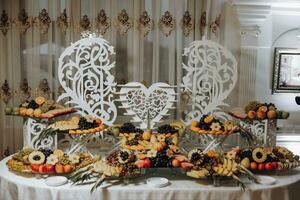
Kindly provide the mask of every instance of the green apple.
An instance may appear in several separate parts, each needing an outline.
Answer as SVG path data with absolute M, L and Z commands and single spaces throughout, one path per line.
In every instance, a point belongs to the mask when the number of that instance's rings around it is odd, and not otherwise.
M 287 119 L 289 116 L 289 112 L 287 112 L 283 111 L 282 114 L 282 119 Z
M 245 167 L 245 168 L 249 168 L 250 166 L 250 162 L 249 158 L 245 157 L 247 158 L 245 158 L 241 161 L 241 165 Z
M 19 107 L 14 107 L 13 110 L 13 114 L 18 114 L 19 112 Z

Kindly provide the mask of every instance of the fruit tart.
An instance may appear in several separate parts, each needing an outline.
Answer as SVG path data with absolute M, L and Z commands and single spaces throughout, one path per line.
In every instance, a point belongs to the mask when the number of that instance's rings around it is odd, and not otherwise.
M 287 170 L 295 168 L 300 166 L 299 156 L 294 154 L 286 148 L 278 146 L 272 147 L 263 147 L 259 146 L 251 148 L 243 149 L 237 149 L 227 152 L 226 155 L 231 157 L 239 162 L 246 168 L 252 171 L 259 172 L 276 171 Z
M 36 97 L 38 98 L 22 103 L 19 107 L 13 108 L 6 108 L 4 112 L 8 115 L 19 115 L 25 117 L 29 117 L 37 119 L 50 119 L 54 117 L 71 113 L 76 112 L 77 110 L 73 108 L 67 108 L 59 104 L 52 100 L 45 99 L 44 97 Z
M 34 173 L 45 174 L 66 174 L 90 164 L 95 161 L 90 155 L 86 153 L 82 153 L 66 155 L 62 150 L 57 149 L 53 151 L 49 149 L 40 149 L 36 150 L 31 148 L 22 148 L 24 149 L 13 155 L 11 159 L 7 161 L 7 165 L 10 170 L 18 172 Z
M 223 134 L 227 135 L 239 131 L 239 128 L 233 121 L 229 120 L 222 122 L 214 117 L 213 115 L 203 115 L 200 120 L 199 122 L 195 121 L 192 121 L 190 128 L 191 131 L 196 132 L 200 134 L 212 134 L 216 135 Z

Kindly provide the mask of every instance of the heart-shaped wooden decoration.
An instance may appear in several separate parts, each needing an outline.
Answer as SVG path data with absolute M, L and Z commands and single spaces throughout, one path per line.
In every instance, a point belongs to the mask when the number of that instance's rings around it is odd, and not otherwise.
M 153 128 L 153 126 L 161 120 L 163 116 L 167 115 L 168 112 L 172 105 L 175 101 L 175 90 L 169 85 L 165 83 L 160 82 L 154 84 L 147 88 L 142 84 L 138 82 L 130 82 L 123 86 L 120 91 L 121 94 L 120 99 L 124 108 L 126 109 L 128 115 L 133 115 L 134 122 L 140 122 L 140 128 L 147 128 L 148 113 L 149 113 L 150 127 Z

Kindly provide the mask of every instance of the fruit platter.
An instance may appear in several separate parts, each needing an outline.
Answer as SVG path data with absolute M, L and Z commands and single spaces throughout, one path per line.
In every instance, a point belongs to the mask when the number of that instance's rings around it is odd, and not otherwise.
M 196 132 L 200 134 L 222 135 L 226 135 L 234 133 L 240 130 L 239 129 L 239 128 L 233 121 L 229 120 L 222 122 L 218 119 L 216 119 L 212 114 L 210 115 L 203 115 L 201 118 L 199 122 L 195 121 L 192 121 L 190 126 L 190 130 L 194 132 Z
M 22 150 L 14 154 L 11 159 L 7 160 L 7 167 L 12 171 L 21 173 L 42 174 L 46 175 L 55 174 L 68 174 L 79 169 L 88 165 L 94 162 L 94 160 L 88 153 L 83 153 L 67 155 L 61 150 L 57 149 L 53 151 L 49 149 L 40 149 L 36 150 L 31 148 L 24 147 Z
M 244 109 L 240 108 L 236 108 L 229 112 L 230 115 L 242 120 L 263 120 L 267 119 L 271 120 L 278 119 L 287 119 L 289 116 L 289 112 L 284 111 L 282 110 L 278 110 L 278 108 L 272 103 L 262 103 L 258 101 L 251 101 L 246 105 Z
M 284 147 L 277 146 L 271 147 L 265 147 L 259 146 L 257 147 L 248 148 L 242 149 L 236 148 L 226 153 L 225 154 L 229 157 L 235 160 L 240 163 L 246 168 L 254 172 L 255 173 L 259 172 L 260 173 L 284 171 L 292 169 L 300 166 L 300 161 L 298 155 L 294 155 L 291 151 Z
M 208 178 L 229 178 L 238 182 L 243 191 L 246 187 L 243 181 L 239 178 L 242 176 L 246 176 L 251 180 L 255 180 L 255 176 L 247 169 L 240 163 L 236 161 L 236 160 L 225 154 L 221 154 L 214 150 L 210 150 L 206 153 L 199 148 L 195 148 L 188 153 L 188 160 L 191 164 L 190 168 L 187 170 L 186 174 L 187 176 L 199 179 Z
M 87 116 L 74 116 L 70 118 L 72 119 L 66 120 L 60 120 L 55 122 L 51 124 L 45 129 L 44 129 L 40 135 L 40 139 L 42 139 L 50 135 L 52 135 L 58 133 L 66 133 L 70 135 L 94 134 L 98 132 L 105 130 L 105 126 L 99 118 L 96 118 L 89 115 L 85 115 Z
M 6 107 L 5 110 L 5 114 L 8 115 L 13 115 L 25 117 L 29 117 L 35 119 L 49 119 L 63 115 L 64 115 L 76 112 L 77 110 L 73 108 L 68 108 L 55 102 L 54 100 L 45 99 L 44 97 L 36 97 L 38 98 L 22 103 L 20 106 L 16 107 Z

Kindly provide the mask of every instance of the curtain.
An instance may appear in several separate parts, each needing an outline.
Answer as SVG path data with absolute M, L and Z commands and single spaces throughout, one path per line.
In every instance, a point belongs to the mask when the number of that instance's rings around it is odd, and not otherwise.
M 80 39 L 80 31 L 87 29 L 93 31 L 97 30 L 98 25 L 95 19 L 102 8 L 108 18 L 109 27 L 102 36 L 115 47 L 116 55 L 112 58 L 117 62 L 113 72 L 118 83 L 125 83 L 131 81 L 143 82 L 146 86 L 156 82 L 166 82 L 172 85 L 180 84 L 182 75 L 182 59 L 183 48 L 193 41 L 205 37 L 222 43 L 222 24 L 225 15 L 221 13 L 225 6 L 226 0 L 121 0 L 0 0 L 0 11 L 4 10 L 8 17 L 7 23 L 1 18 L 2 29 L 9 28 L 6 34 L 0 33 L 0 83 L 7 81 L 12 97 L 6 105 L 3 100 L 5 94 L 1 94 L 0 111 L 0 156 L 11 153 L 23 147 L 22 124 L 24 119 L 4 115 L 4 107 L 21 104 L 20 96 L 15 91 L 19 91 L 20 85 L 24 85 L 22 81 L 26 78 L 33 97 L 39 86 L 40 80 L 47 79 L 51 90 L 51 96 L 56 99 L 59 89 L 57 79 L 58 57 L 70 43 Z M 145 37 L 141 29 L 139 19 L 145 10 L 153 22 L 153 28 Z M 174 23 L 173 28 L 168 35 L 161 30 L 169 27 L 164 24 L 160 27 L 158 22 L 166 15 L 168 10 Z M 18 17 L 23 8 L 26 12 L 31 21 L 28 29 L 23 34 Z M 192 28 L 185 36 L 181 22 L 186 10 L 190 13 Z M 47 31 L 43 30 L 43 23 L 37 18 L 44 8 L 51 20 Z M 65 29 L 58 25 L 58 18 L 63 12 L 66 8 L 67 22 L 67 28 Z M 126 14 L 128 14 L 130 28 L 124 34 L 124 27 L 118 18 L 123 9 L 123 15 L 120 17 L 126 21 Z M 80 23 L 86 14 L 90 24 Z M 5 16 L 2 11 L 1 17 Z

